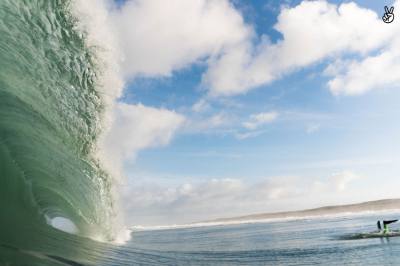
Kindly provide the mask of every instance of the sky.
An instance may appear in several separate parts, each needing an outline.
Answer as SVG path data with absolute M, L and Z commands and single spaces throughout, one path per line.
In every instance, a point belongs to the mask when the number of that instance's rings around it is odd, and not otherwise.
M 396 20 L 396 10 L 400 10 L 400 1 L 348 1 L 172 0 L 118 0 L 109 5 L 108 18 L 119 50 L 118 61 L 124 86 L 113 109 L 112 125 L 103 143 L 114 171 L 124 177 L 118 182 L 127 224 L 135 225 L 160 225 L 185 223 L 246 214 L 293 210 L 387 198 L 399 197 L 400 145 L 399 105 L 400 93 L 400 20 Z M 388 25 L 381 20 L 385 5 L 395 6 L 395 20 Z

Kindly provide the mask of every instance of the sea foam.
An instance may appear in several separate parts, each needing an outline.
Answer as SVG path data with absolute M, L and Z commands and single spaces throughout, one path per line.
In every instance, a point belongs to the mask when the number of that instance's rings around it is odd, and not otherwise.
M 123 220 L 123 216 L 120 207 L 120 201 L 117 190 L 118 184 L 124 178 L 121 170 L 115 167 L 108 155 L 107 147 L 104 144 L 105 139 L 113 123 L 114 117 L 114 109 L 117 99 L 121 96 L 124 86 L 124 81 L 121 74 L 120 67 L 120 62 L 122 59 L 122 55 L 120 51 L 118 41 L 114 34 L 113 25 L 110 15 L 114 7 L 111 1 L 101 0 L 73 0 L 71 6 L 72 14 L 77 20 L 77 30 L 81 32 L 85 37 L 87 46 L 95 51 L 96 64 L 99 68 L 100 75 L 97 78 L 97 89 L 100 93 L 105 107 L 101 119 L 101 124 L 102 130 L 97 142 L 96 148 L 93 152 L 95 157 L 99 160 L 101 165 L 112 177 L 114 186 L 111 188 L 115 203 L 114 208 L 115 215 L 112 227 L 114 234 L 114 242 L 120 244 L 130 240 L 130 231 L 126 229 Z

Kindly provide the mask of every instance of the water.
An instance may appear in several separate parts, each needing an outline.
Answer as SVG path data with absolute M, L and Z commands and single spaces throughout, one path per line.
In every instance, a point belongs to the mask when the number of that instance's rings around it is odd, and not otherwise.
M 208 227 L 155 231 L 139 232 L 134 233 L 132 240 L 127 246 L 131 248 L 147 250 L 157 250 L 162 256 L 169 258 L 164 262 L 168 265 L 311 265 L 315 264 L 332 265 L 400 265 L 400 237 L 347 240 L 342 239 L 357 233 L 376 231 L 376 219 L 388 219 L 399 216 L 400 214 L 383 215 L 354 216 L 323 219 L 314 219 L 278 222 Z M 129 258 L 134 261 L 133 257 Z
M 99 235 L 104 238 L 110 237 L 110 218 L 113 214 L 113 202 L 110 191 L 112 179 L 103 171 L 94 155 L 96 141 L 101 130 L 101 120 L 104 104 L 99 93 L 95 49 L 87 46 L 85 42 L 85 35 L 77 31 L 75 19 L 70 12 L 70 6 L 68 1 L 31 0 L 27 1 L 1 0 L 0 5 L 0 205 L 0 239 L 16 247 L 24 247 L 38 231 L 45 231 L 50 234 L 47 224 L 54 224 L 53 219 L 65 221 L 64 224 L 86 236 Z
M 400 265 L 400 237 L 357 239 L 347 239 L 359 233 L 368 233 L 376 230 L 376 220 L 381 219 L 390 219 L 399 217 L 400 213 L 363 215 L 340 217 L 246 224 L 163 230 L 133 232 L 131 241 L 120 246 L 96 242 L 88 239 L 80 238 L 69 235 L 48 243 L 55 244 L 46 250 L 35 249 L 31 250 L 18 251 L 8 248 L 12 252 L 16 252 L 30 261 L 29 265 L 151 265 L 313 265 L 317 264 L 326 265 Z M 16 263 L 11 261 L 10 265 L 25 265 Z M 1 257 L 0 262 L 10 262 Z M 399 225 L 392 225 L 393 229 L 399 228 Z M 59 249 L 56 253 L 55 246 Z

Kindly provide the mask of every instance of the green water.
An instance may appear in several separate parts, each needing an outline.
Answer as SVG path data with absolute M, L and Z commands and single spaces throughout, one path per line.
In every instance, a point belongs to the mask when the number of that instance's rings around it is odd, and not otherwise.
M 16 250 L 26 250 L 25 255 L 32 258 L 30 251 L 48 247 L 50 242 L 60 237 L 64 239 L 67 235 L 48 226 L 49 221 L 55 217 L 64 217 L 74 222 L 81 236 L 92 236 L 111 238 L 110 225 L 113 214 L 112 199 L 110 194 L 111 178 L 102 171 L 93 155 L 96 141 L 101 130 L 100 119 L 104 108 L 96 85 L 98 68 L 95 63 L 95 47 L 88 47 L 85 42 L 85 35 L 76 30 L 76 22 L 70 13 L 70 2 L 59 0 L 0 0 L 0 211 L 0 258 L 13 257 Z M 56 244 L 46 253 L 57 253 Z M 18 260 L 24 260 L 18 255 Z

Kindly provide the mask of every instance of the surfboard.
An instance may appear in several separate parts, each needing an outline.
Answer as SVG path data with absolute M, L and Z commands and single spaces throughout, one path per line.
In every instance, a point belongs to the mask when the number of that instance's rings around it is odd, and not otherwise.
M 347 240 L 356 239 L 379 238 L 400 237 L 400 230 L 392 230 L 389 232 L 384 234 L 384 233 L 378 231 L 366 233 L 360 233 L 344 236 L 343 239 L 349 239 Z

